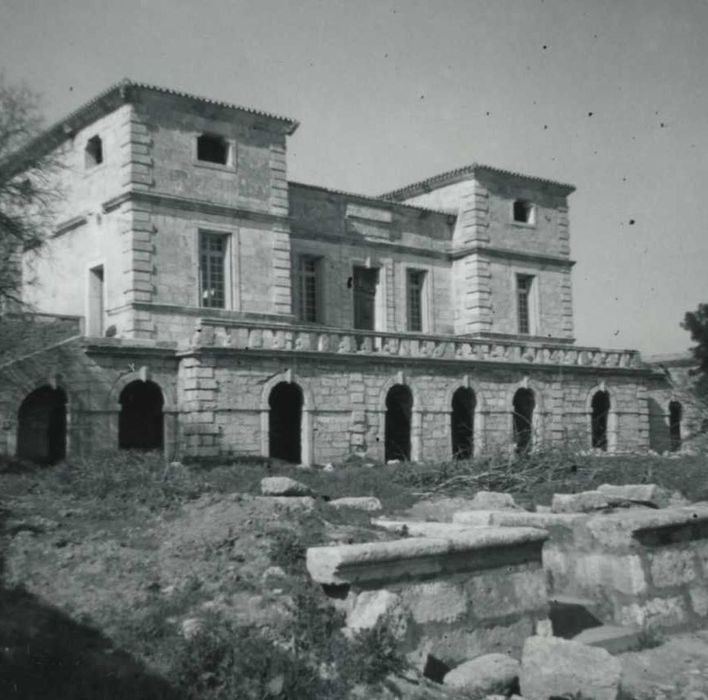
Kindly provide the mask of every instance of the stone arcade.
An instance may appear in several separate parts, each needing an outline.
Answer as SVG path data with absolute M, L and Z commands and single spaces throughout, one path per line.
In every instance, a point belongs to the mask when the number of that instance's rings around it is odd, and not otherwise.
M 374 198 L 287 181 L 285 144 L 298 125 L 294 120 L 126 80 L 112 87 L 44 133 L 31 148 L 57 151 L 67 166 L 60 176 L 67 196 L 52 237 L 40 256 L 22 259 L 26 300 L 34 311 L 32 327 L 0 359 L 0 451 L 46 462 L 116 448 L 163 448 L 167 456 L 269 455 L 294 462 L 323 463 L 357 451 L 378 459 L 444 459 L 469 456 L 495 446 L 514 446 L 520 451 L 571 438 L 581 447 L 610 451 L 645 450 L 656 444 L 680 445 L 680 437 L 697 419 L 687 410 L 676 423 L 677 400 L 664 375 L 643 364 L 637 352 L 574 346 L 568 204 L 573 186 L 473 164 Z M 13 334 L 13 315 L 6 314 L 2 327 Z

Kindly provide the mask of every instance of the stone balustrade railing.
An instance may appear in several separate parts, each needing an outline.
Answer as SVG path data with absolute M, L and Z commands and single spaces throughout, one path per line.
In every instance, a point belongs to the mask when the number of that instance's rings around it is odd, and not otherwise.
M 431 336 L 402 333 L 290 326 L 237 321 L 216 321 L 201 319 L 191 340 L 191 347 L 217 347 L 254 350 L 275 350 L 287 352 L 309 352 L 469 361 L 482 361 L 615 368 L 637 368 L 642 367 L 639 352 L 631 350 L 606 350 L 553 343 L 474 339 L 451 336 Z

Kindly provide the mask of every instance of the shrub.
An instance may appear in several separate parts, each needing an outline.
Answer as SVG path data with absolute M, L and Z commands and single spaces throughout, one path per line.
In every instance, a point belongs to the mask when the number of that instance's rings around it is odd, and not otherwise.
M 406 666 L 406 660 L 399 648 L 399 644 L 392 630 L 391 620 L 384 616 L 378 620 L 374 627 L 368 630 L 362 630 L 356 633 L 349 645 L 342 674 L 348 679 L 357 683 L 365 683 L 371 685 L 378 685 L 390 674 L 400 673 Z
M 193 636 L 180 644 L 175 658 L 174 669 L 179 686 L 193 700 L 270 700 L 294 698 L 314 698 L 318 696 L 321 682 L 315 669 L 303 663 L 291 652 L 279 646 L 251 628 L 238 628 L 223 620 L 216 618 L 208 618 L 203 627 Z

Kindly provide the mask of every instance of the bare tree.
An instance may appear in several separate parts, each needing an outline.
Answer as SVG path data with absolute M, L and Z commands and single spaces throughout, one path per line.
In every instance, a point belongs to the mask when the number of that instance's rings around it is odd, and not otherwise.
M 39 251 L 49 235 L 55 207 L 62 198 L 57 173 L 61 166 L 54 150 L 40 136 L 43 126 L 38 95 L 24 84 L 10 84 L 0 71 L 0 310 L 23 309 L 21 259 L 23 254 Z

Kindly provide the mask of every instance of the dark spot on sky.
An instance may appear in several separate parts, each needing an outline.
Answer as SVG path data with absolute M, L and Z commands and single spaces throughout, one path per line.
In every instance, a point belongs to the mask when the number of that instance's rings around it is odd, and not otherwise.
M 629 225 L 633 225 L 635 224 L 635 220 L 634 219 L 630 219 L 629 221 Z
M 667 126 L 665 122 L 661 122 L 660 124 L 660 128 L 665 128 Z
M 597 39 L 598 37 L 597 33 L 596 35 L 595 33 L 593 36 L 594 39 Z
M 622 180 L 624 182 L 626 182 L 627 178 L 625 177 L 623 177 Z
M 590 111 L 592 112 L 588 112 L 588 117 L 592 117 L 594 114 L 594 112 Z
M 544 130 L 547 130 L 548 129 L 548 125 L 546 124 L 544 124 Z
M 545 44 L 542 46 L 543 50 L 545 50 L 549 47 L 547 46 L 549 45 Z
M 384 56 L 384 58 L 388 58 L 389 54 L 388 56 L 388 53 L 385 53 Z
M 486 113 L 486 116 L 490 116 L 490 112 L 488 110 Z
M 423 95 L 421 95 L 419 99 L 423 100 L 425 96 Z
M 74 87 L 73 89 L 73 85 L 70 85 L 69 88 L 70 93 L 72 90 L 73 92 Z

